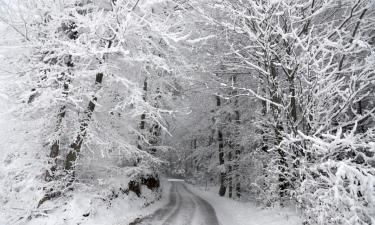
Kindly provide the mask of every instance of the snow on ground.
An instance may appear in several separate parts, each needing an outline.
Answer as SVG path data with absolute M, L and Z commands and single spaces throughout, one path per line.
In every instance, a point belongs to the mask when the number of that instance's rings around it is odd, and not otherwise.
M 188 185 L 191 190 L 196 194 L 204 199 L 211 204 L 214 208 L 221 225 L 301 225 L 302 221 L 298 214 L 296 210 L 285 208 L 261 209 L 254 204 L 250 202 L 241 202 L 226 198 L 227 197 L 221 197 L 217 195 L 218 191 L 218 188 L 209 188 L 206 192 L 203 187 Z
M 169 190 L 169 184 L 165 182 L 162 182 L 162 190 L 165 197 L 151 205 L 146 205 L 154 198 L 154 194 L 146 188 L 142 190 L 144 195 L 140 199 L 132 192 L 128 195 L 124 194 L 120 194 L 116 197 L 110 200 L 104 197 L 109 195 L 97 190 L 111 190 L 111 186 L 104 189 L 99 188 L 95 189 L 88 189 L 87 186 L 79 187 L 75 190 L 66 205 L 52 212 L 47 215 L 43 215 L 30 221 L 27 225 L 74 225 L 78 224 L 83 225 L 126 225 L 132 222 L 137 218 L 140 218 L 151 213 L 164 205 L 168 200 L 166 192 Z M 47 210 L 59 204 L 55 201 L 43 205 L 42 210 Z M 117 180 L 121 180 L 120 176 Z M 107 185 L 112 185 L 108 183 Z
M 122 218 L 117 220 L 113 221 L 113 223 L 106 223 L 103 225 L 107 224 L 116 225 L 127 225 L 132 222 L 133 222 L 138 218 L 143 218 L 153 213 L 160 208 L 164 207 L 169 201 L 169 197 L 170 197 L 169 193 L 171 184 L 165 180 L 161 181 L 162 192 L 161 199 L 146 207 L 137 207 L 137 202 L 134 206 L 134 204 L 129 204 L 130 209 L 129 211 L 123 210 L 122 211 Z M 123 215 L 126 213 L 126 216 Z

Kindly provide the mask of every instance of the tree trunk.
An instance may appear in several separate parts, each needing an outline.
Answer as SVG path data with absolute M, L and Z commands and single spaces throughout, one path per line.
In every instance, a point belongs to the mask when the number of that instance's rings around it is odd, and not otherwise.
M 288 166 L 286 160 L 286 155 L 284 151 L 280 148 L 277 149 L 279 156 L 279 170 L 280 172 L 278 180 L 279 182 L 279 194 L 280 198 L 282 198 L 286 196 L 286 192 L 289 186 L 289 183 L 286 178 L 286 174 Z M 275 128 L 275 137 L 276 135 L 275 145 L 277 145 L 281 142 L 282 138 L 281 134 L 283 130 L 283 128 L 279 123 Z
M 240 150 L 236 151 L 236 162 L 237 160 L 235 171 L 236 169 L 236 176 L 235 178 L 236 182 L 235 186 L 236 194 L 237 198 L 240 198 L 241 196 L 241 182 L 240 178 L 239 163 L 238 161 L 240 160 Z
M 54 174 L 57 168 L 57 157 L 59 156 L 60 152 L 60 139 L 62 132 L 63 119 L 65 118 L 66 112 L 66 107 L 65 102 L 60 108 L 58 113 L 57 115 L 57 119 L 54 134 L 55 132 L 55 137 L 50 148 L 50 152 L 49 156 L 51 160 L 51 165 L 50 169 L 46 171 L 45 177 L 45 181 L 51 181 L 55 179 Z M 67 99 L 69 90 L 69 85 L 71 81 L 70 78 L 68 78 L 66 74 L 62 74 L 63 80 L 64 81 L 62 95 L 65 100 Z M 72 63 L 70 62 L 67 66 L 71 65 L 72 67 Z
M 50 155 L 49 155 L 52 160 L 52 165 L 50 169 L 46 171 L 45 181 L 50 181 L 54 179 L 54 173 L 57 168 L 57 158 L 60 153 L 60 138 L 62 130 L 63 119 L 65 118 L 66 112 L 66 105 L 62 105 L 59 110 L 56 123 L 55 132 L 56 136 L 52 143 L 50 150 Z M 68 24 L 61 24 L 61 27 L 69 39 L 74 40 L 78 39 L 78 32 L 74 30 L 77 28 L 76 23 L 72 22 Z M 62 95 L 65 100 L 67 99 L 69 91 L 69 85 L 71 81 L 68 74 L 62 73 L 63 87 Z M 66 59 L 64 60 L 67 67 L 70 68 L 74 67 L 73 58 L 72 60 L 72 55 L 67 55 Z M 56 59 L 51 61 L 54 65 L 57 61 Z
M 290 103 L 290 112 L 293 124 L 292 123 L 293 129 L 296 124 L 295 124 L 297 120 L 297 108 L 295 88 L 295 78 L 293 74 L 290 74 L 289 77 L 289 91 L 291 96 Z M 293 73 L 292 71 L 291 73 Z
M 268 142 L 266 129 L 266 125 L 267 124 L 263 123 L 261 129 L 260 133 L 261 133 L 262 140 L 262 144 L 261 148 L 264 152 L 268 153 L 268 146 L 267 142 Z M 266 101 L 262 100 L 262 116 L 265 117 L 266 117 L 267 113 L 267 105 Z
M 223 141 L 223 135 L 220 129 L 218 132 L 219 154 L 219 163 L 220 167 L 223 167 L 224 165 L 224 157 L 223 146 L 224 148 Z M 226 191 L 225 181 L 226 177 L 226 173 L 225 172 L 221 170 L 220 173 L 220 185 L 219 194 L 220 196 L 224 196 Z
M 278 164 L 279 172 L 278 176 L 279 188 L 279 197 L 282 198 L 285 196 L 286 191 L 289 187 L 289 183 L 286 178 L 288 165 L 287 165 L 285 152 L 281 149 L 277 147 L 278 156 L 279 154 Z M 278 146 L 282 140 L 282 134 L 283 130 L 282 121 L 280 121 L 281 114 L 281 110 L 275 106 L 272 106 L 273 110 L 273 114 L 276 125 L 274 128 L 274 132 L 275 136 L 274 146 Z M 273 102 L 278 103 L 282 102 L 281 101 L 279 96 L 277 92 L 278 88 L 278 84 L 276 80 L 277 78 L 277 71 L 273 63 L 274 62 L 270 62 L 270 74 L 273 81 L 271 96 Z
M 81 121 L 80 127 L 80 131 L 77 136 L 75 140 L 71 145 L 71 148 L 66 157 L 65 164 L 65 170 L 69 172 L 74 176 L 75 164 L 83 143 L 83 139 L 84 139 L 87 133 L 88 124 L 92 117 L 92 115 L 95 109 L 95 102 L 97 102 L 97 96 L 94 95 L 92 99 L 89 103 L 87 108 L 84 113 L 85 118 Z M 103 77 L 103 73 L 98 73 L 96 76 L 95 85 L 98 89 L 100 88 L 102 83 Z
M 290 120 L 292 132 L 296 135 L 297 135 L 297 104 L 296 95 L 295 82 L 295 78 L 294 74 L 297 69 L 297 67 L 294 72 L 290 70 L 288 72 L 289 89 L 290 99 L 290 112 L 289 110 L 291 121 Z M 296 148 L 296 146 L 292 145 L 290 145 L 290 150 L 293 154 L 292 153 L 293 168 L 291 180 L 291 183 L 294 184 L 298 181 L 300 182 L 302 181 L 299 172 L 298 174 L 298 169 L 300 166 L 300 158 L 305 155 L 302 149 L 303 148 Z
M 238 144 L 236 145 L 235 154 L 235 162 L 236 160 L 235 169 L 234 167 L 236 175 L 235 176 L 235 183 L 236 181 L 235 187 L 236 195 L 239 199 L 241 195 L 241 184 L 239 166 L 240 162 L 240 158 L 242 147 Z M 239 126 L 241 122 L 240 121 L 240 113 L 237 109 L 235 112 L 235 114 L 236 124 Z M 236 106 L 238 102 L 236 100 Z
M 218 144 L 219 160 L 219 164 L 221 169 L 220 174 L 220 185 L 219 194 L 220 196 L 224 196 L 226 191 L 225 181 L 226 177 L 226 175 L 225 171 L 222 170 L 225 162 L 224 159 L 224 147 L 223 136 L 220 126 L 218 129 Z M 221 100 L 219 96 L 216 96 L 217 106 L 220 107 L 221 105 Z
M 233 174 L 232 159 L 232 151 L 229 151 L 228 156 L 228 175 L 227 173 L 228 179 L 228 197 L 231 198 L 232 198 L 233 190 L 233 177 L 232 179 Z
M 234 114 L 234 138 L 235 142 L 233 146 L 234 148 L 234 155 L 235 153 L 234 162 L 233 175 L 231 175 L 234 179 L 235 180 L 229 182 L 231 186 L 234 186 L 236 195 L 239 198 L 241 195 L 240 184 L 239 163 L 241 151 L 241 147 L 239 141 L 236 139 L 241 135 L 240 132 L 240 128 L 239 128 L 241 124 L 240 117 L 240 112 L 238 109 L 239 99 L 238 95 L 238 91 L 237 89 L 233 89 L 232 94 L 234 97 L 234 106 L 233 108 L 235 109 Z M 238 86 L 237 75 L 238 74 L 236 74 L 231 77 L 233 86 Z
M 57 158 L 60 152 L 60 140 L 62 125 L 63 118 L 65 118 L 66 111 L 66 107 L 65 105 L 60 107 L 59 112 L 57 116 L 57 121 L 55 130 L 56 136 L 52 143 L 50 150 L 50 154 L 49 156 L 52 160 L 50 169 L 46 171 L 45 179 L 46 181 L 50 181 L 54 179 L 54 172 L 56 171 L 57 167 Z
M 138 149 L 142 149 L 143 140 L 142 135 L 144 135 L 144 133 L 146 122 L 146 114 L 145 112 L 141 114 L 141 119 L 139 127 L 140 131 L 140 135 L 138 137 L 138 146 L 137 144 Z M 143 101 L 146 102 L 147 97 L 147 93 L 148 87 L 147 76 L 144 81 L 143 88 L 144 93 L 143 94 Z

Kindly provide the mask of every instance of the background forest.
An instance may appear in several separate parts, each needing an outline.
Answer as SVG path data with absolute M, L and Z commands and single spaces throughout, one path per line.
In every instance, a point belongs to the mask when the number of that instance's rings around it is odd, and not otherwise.
M 38 224 L 52 214 L 56 224 L 68 215 L 73 225 L 82 213 L 78 209 L 89 204 L 103 217 L 117 215 L 116 206 L 129 211 L 151 205 L 164 195 L 159 181 L 164 177 L 183 177 L 194 185 L 219 186 L 218 195 L 238 200 L 255 202 L 261 207 L 296 207 L 301 214 L 303 224 L 335 225 L 344 224 L 356 225 L 375 224 L 375 2 L 370 0 L 18 0 L 0 0 L 0 206 L 0 224 Z M 107 224 L 96 217 L 96 224 Z

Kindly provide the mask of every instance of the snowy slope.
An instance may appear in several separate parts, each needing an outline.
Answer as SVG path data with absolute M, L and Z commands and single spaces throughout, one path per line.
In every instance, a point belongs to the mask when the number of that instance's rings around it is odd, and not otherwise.
M 126 225 L 134 221 L 138 218 L 142 217 L 151 213 L 164 205 L 168 198 L 164 198 L 159 201 L 154 200 L 155 194 L 146 188 L 143 191 L 143 198 L 138 198 L 133 192 L 128 195 L 120 193 L 116 193 L 117 197 L 112 198 L 106 198 L 111 190 L 112 192 L 113 183 L 106 183 L 107 188 L 81 186 L 76 189 L 72 195 L 68 203 L 62 207 L 53 211 L 48 214 L 35 218 L 27 224 L 30 225 L 74 225 L 78 224 L 85 225 Z M 45 210 L 52 208 L 56 205 L 57 201 L 53 201 L 46 204 L 41 207 Z M 165 193 L 169 188 L 168 184 L 162 181 L 163 196 L 169 196 Z M 152 199 L 156 202 L 150 205 L 149 204 Z M 117 177 L 119 183 L 121 181 L 121 177 Z

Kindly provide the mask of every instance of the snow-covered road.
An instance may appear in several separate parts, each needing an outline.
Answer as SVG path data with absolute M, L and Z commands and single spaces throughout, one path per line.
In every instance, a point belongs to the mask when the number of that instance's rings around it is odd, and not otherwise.
M 219 223 L 215 211 L 211 205 L 206 201 L 192 192 L 188 189 L 183 181 L 171 180 L 172 185 L 170 193 L 170 198 L 168 204 L 154 212 L 154 213 L 146 217 L 137 223 L 135 224 L 144 225 L 219 225 Z

